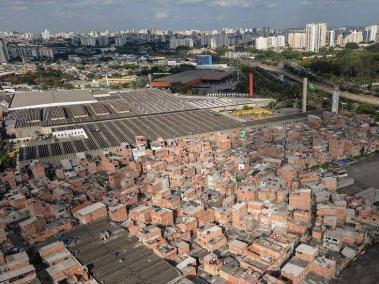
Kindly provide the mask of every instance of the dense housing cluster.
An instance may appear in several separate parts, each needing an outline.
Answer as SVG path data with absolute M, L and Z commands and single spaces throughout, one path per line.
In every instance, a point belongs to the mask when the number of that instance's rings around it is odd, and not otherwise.
M 48 179 L 45 165 L 37 160 L 19 171 L 8 170 L 1 175 L 3 197 L 1 215 L 1 238 L 3 248 L 10 244 L 6 227 L 14 228 L 29 245 L 39 244 L 35 251 L 47 266 L 46 270 L 49 277 L 57 281 L 77 279 L 89 283 L 95 279 L 100 282 L 113 283 L 117 277 L 128 279 L 129 283 L 153 282 L 158 283 L 190 283 L 195 280 L 210 283 L 327 283 L 359 253 L 370 238 L 369 227 L 378 225 L 379 215 L 369 201 L 362 197 L 354 197 L 338 193 L 337 189 L 345 183 L 345 178 L 339 169 L 332 166 L 333 162 L 379 151 L 379 132 L 371 119 L 364 115 L 348 118 L 325 112 L 320 115 L 309 115 L 305 120 L 292 120 L 281 124 L 251 125 L 247 133 L 239 128 L 172 139 L 159 138 L 149 144 L 144 136 L 135 137 L 134 146 L 124 143 L 96 157 L 83 156 L 77 160 L 63 160 L 54 170 L 55 179 Z M 25 270 L 13 270 L 17 277 L 31 277 L 29 262 L 25 260 Z M 8 265 L 12 260 L 2 258 L 1 265 Z M 145 257 L 151 266 L 141 261 L 137 254 Z M 174 264 L 174 268 L 159 258 Z

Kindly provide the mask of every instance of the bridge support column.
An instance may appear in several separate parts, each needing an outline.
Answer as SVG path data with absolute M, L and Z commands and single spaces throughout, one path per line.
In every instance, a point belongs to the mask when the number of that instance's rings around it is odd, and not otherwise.
M 307 103 L 308 87 L 308 78 L 303 78 L 303 91 L 302 108 L 302 112 L 306 112 L 307 110 Z

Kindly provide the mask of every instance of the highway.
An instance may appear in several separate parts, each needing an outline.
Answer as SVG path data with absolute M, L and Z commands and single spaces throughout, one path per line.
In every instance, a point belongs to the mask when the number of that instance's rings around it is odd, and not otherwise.
M 280 66 L 265 65 L 260 63 L 252 62 L 248 60 L 243 60 L 242 62 L 247 65 L 253 67 L 258 67 L 267 71 L 285 76 L 292 80 L 302 83 L 303 82 L 303 78 L 299 76 L 292 73 Z M 373 105 L 379 107 L 379 98 L 374 96 L 365 95 L 361 95 L 349 92 L 342 92 L 341 90 L 340 97 L 342 98 L 357 102 L 362 103 Z M 317 82 L 311 81 L 315 88 L 324 92 L 332 95 L 335 89 L 329 85 Z

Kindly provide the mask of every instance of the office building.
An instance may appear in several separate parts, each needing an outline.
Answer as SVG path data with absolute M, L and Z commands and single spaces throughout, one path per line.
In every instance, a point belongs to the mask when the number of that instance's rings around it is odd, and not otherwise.
M 320 48 L 324 47 L 326 46 L 327 28 L 327 24 L 325 23 L 311 23 L 313 24 L 308 24 L 306 27 L 306 50 L 309 51 L 314 52 L 318 52 Z
M 8 63 L 10 59 L 9 52 L 8 54 L 8 49 L 5 41 L 1 39 L 0 40 L 0 63 Z

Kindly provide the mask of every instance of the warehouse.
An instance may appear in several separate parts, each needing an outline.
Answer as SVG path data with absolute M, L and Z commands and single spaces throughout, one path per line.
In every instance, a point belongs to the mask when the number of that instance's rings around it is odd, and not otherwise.
M 163 88 L 168 88 L 176 84 L 183 85 L 187 87 L 192 87 L 200 83 L 219 83 L 224 81 L 232 76 L 236 72 L 232 71 L 224 71 L 205 69 L 196 69 L 198 70 L 193 70 L 181 72 L 176 74 L 174 74 L 157 79 L 152 82 L 152 87 Z
M 73 105 L 77 104 L 92 103 L 97 101 L 93 95 L 90 90 L 84 90 L 62 91 L 51 90 L 47 91 L 20 92 L 15 93 L 11 102 L 9 110 L 14 110 L 29 109 L 39 107 L 52 107 L 66 105 Z
M 90 103 L 86 103 L 82 101 L 77 105 L 78 99 L 69 101 L 70 97 L 74 96 L 74 91 L 68 95 L 65 103 L 58 106 L 42 106 L 39 101 L 42 95 L 37 92 L 36 99 L 33 104 L 29 97 L 21 108 L 20 97 L 14 98 L 13 100 L 17 108 L 12 108 L 6 113 L 7 123 L 7 133 L 10 135 L 14 134 L 17 138 L 28 137 L 32 137 L 37 133 L 49 133 L 49 128 L 57 126 L 72 125 L 100 121 L 104 121 L 151 114 L 163 113 L 187 110 L 195 108 L 169 93 L 156 89 L 141 89 L 133 91 L 128 91 L 98 95 L 93 96 L 94 101 Z M 79 98 L 83 96 L 81 91 L 76 91 Z
M 52 139 L 30 141 L 28 146 L 19 148 L 19 161 L 23 164 L 35 159 L 44 160 L 44 158 L 51 160 L 56 156 L 61 158 L 81 152 L 92 153 L 102 149 L 110 149 L 126 142 L 130 144 L 134 144 L 136 136 L 145 136 L 148 140 L 155 141 L 158 137 L 167 138 L 172 138 L 210 132 L 219 131 L 225 129 L 238 127 L 240 123 L 233 119 L 227 117 L 215 115 L 216 114 L 205 110 L 191 110 L 171 113 L 150 115 L 106 121 L 102 122 L 86 123 L 79 125 L 56 127 L 52 128 Z

